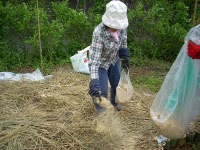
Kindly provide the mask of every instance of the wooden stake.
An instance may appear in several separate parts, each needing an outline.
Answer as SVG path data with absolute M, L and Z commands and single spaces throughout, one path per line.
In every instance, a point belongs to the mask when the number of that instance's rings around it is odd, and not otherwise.
M 42 52 L 41 39 L 40 28 L 40 24 L 39 11 L 38 0 L 36 0 L 37 4 L 37 11 L 38 25 L 38 39 L 39 43 L 40 55 L 41 67 L 43 71 L 43 63 Z
M 195 26 L 196 22 L 196 20 L 195 22 L 197 8 L 198 4 L 198 0 L 196 0 L 194 10 L 193 22 L 193 26 Z

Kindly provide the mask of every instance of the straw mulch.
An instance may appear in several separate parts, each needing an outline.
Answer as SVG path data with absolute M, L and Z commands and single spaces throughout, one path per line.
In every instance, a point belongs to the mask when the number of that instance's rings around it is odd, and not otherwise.
M 69 69 L 61 69 L 52 73 L 52 78 L 46 80 L 41 82 L 30 82 L 26 81 L 20 82 L 0 82 L 0 149 L 43 149 L 52 150 L 56 149 L 81 150 L 122 150 L 160 149 L 154 139 L 155 135 L 159 134 L 153 124 L 149 116 L 149 111 L 154 95 L 149 95 L 141 93 L 135 91 L 132 101 L 120 112 L 114 111 L 108 116 L 101 116 L 96 113 L 90 97 L 88 94 L 88 90 L 89 76 L 87 75 L 76 73 Z

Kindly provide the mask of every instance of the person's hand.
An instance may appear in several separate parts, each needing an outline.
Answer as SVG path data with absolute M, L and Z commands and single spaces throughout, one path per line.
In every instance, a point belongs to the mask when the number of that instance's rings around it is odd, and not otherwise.
M 99 84 L 99 80 L 97 79 L 92 79 L 89 84 L 89 92 L 90 96 L 94 99 L 92 100 L 96 100 L 96 97 L 97 99 L 98 97 L 101 102 L 101 94 Z
M 120 49 L 119 50 L 119 57 L 121 58 L 121 62 L 122 68 L 128 70 L 130 65 L 130 56 L 129 52 L 127 48 L 122 48 Z
M 123 59 L 121 60 L 122 64 L 122 68 L 123 68 L 128 70 L 130 65 L 130 63 L 128 59 Z

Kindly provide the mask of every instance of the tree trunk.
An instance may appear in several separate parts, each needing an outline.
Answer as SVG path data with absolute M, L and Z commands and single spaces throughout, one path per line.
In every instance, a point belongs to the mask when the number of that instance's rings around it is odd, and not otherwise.
M 77 0 L 76 9 L 77 11 L 79 4 L 79 0 Z

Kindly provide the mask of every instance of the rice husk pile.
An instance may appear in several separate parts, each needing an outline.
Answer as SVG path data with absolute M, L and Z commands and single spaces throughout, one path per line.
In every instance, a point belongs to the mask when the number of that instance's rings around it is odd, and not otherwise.
M 147 95 L 139 92 L 135 92 L 131 101 L 122 111 L 118 112 L 111 107 L 110 106 L 106 114 L 99 115 L 97 114 L 92 103 L 92 99 L 88 94 L 88 86 L 90 78 L 88 75 L 80 74 L 67 68 L 65 69 L 59 69 L 53 72 L 51 78 L 41 82 L 30 82 L 26 81 L 18 82 L 0 82 L 0 149 L 45 149 L 49 150 L 53 149 L 84 150 L 120 150 L 118 149 L 128 150 L 153 149 L 158 148 L 156 141 L 152 138 L 156 135 L 159 134 L 153 124 L 149 115 L 149 111 L 154 95 Z

